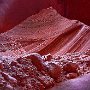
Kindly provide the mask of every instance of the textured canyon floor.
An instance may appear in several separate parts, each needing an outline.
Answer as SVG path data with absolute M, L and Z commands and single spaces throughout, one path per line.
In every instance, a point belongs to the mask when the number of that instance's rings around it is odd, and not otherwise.
M 13 88 L 16 90 L 22 90 L 20 89 L 27 90 L 43 90 L 51 87 L 55 85 L 54 82 L 59 82 L 63 80 L 61 77 L 61 73 L 63 72 L 63 76 L 69 78 L 69 79 L 78 77 L 79 76 L 89 73 L 89 65 L 86 63 L 90 63 L 90 50 L 89 52 L 90 46 L 90 27 L 79 21 L 75 20 L 70 20 L 64 17 L 57 13 L 57 11 L 52 8 L 48 8 L 41 11 L 38 14 L 30 16 L 30 17 L 25 20 L 21 23 L 10 30 L 4 33 L 1 33 L 0 36 L 0 55 L 1 61 L 0 59 L 1 67 L 0 73 L 1 77 L 1 80 L 5 82 L 5 88 L 9 87 L 9 90 L 13 90 Z M 51 54 L 52 57 L 53 55 L 54 61 L 53 59 L 47 62 L 48 61 L 43 61 L 44 59 L 39 62 L 39 60 L 35 62 L 39 63 L 40 64 L 35 64 L 37 63 L 33 62 L 32 58 L 28 58 L 31 59 L 28 61 L 26 57 L 32 53 L 38 53 L 42 55 L 41 57 L 43 57 L 43 55 Z M 62 59 L 67 62 L 68 64 L 70 59 L 71 66 L 74 65 L 75 65 L 74 72 L 73 70 L 69 70 L 73 72 L 69 72 L 62 68 L 63 67 L 60 60 L 62 60 Z M 35 69 L 30 71 L 25 72 L 23 68 L 27 68 L 27 71 L 29 66 L 31 70 L 32 69 Z M 25 83 L 21 83 L 21 85 L 19 85 L 22 79 L 21 78 L 25 78 L 24 77 L 28 79 L 22 81 L 25 81 Z M 77 73 L 80 69 L 81 71 L 80 67 L 83 67 L 85 70 L 80 73 Z M 77 70 L 76 66 L 78 66 L 79 64 L 79 70 Z M 55 62 L 57 56 L 59 60 Z M 13 83 L 16 83 L 16 86 L 13 86 Z M 58 79 L 58 78 L 60 79 L 56 81 L 53 79 Z M 19 58 L 22 61 L 18 62 Z M 77 65 L 74 63 L 78 63 L 76 62 L 80 63 Z M 26 62 L 28 65 L 25 66 Z M 59 70 L 59 72 L 57 69 L 58 66 Z M 21 76 L 17 74 L 20 74 L 21 71 Z M 40 67 L 43 69 L 42 71 L 40 68 Z M 32 72 L 33 74 L 31 75 L 30 73 Z M 27 76 L 22 76 L 25 74 Z M 26 86 L 24 87 L 22 89 L 22 86 Z M 2 88 L 4 84 L 3 85 L 1 84 Z M 13 70 L 15 70 L 15 74 L 14 72 Z M 56 70 L 57 72 L 53 72 Z M 62 71 L 63 70 L 65 70 L 65 71 L 66 72 Z M 64 89 L 61 89 L 61 90 L 65 90 Z M 2 64 L 3 62 L 4 66 Z M 68 90 L 69 89 L 65 89 L 66 90 Z M 58 55 L 60 56 L 59 58 Z M 65 64 L 64 62 L 63 65 Z M 19 69 L 21 70 L 20 72 Z M 4 90 L 6 89 L 1 89 Z M 63 56 L 64 54 L 64 58 Z M 58 64 L 59 62 L 59 66 Z M 85 65 L 85 69 L 84 67 Z

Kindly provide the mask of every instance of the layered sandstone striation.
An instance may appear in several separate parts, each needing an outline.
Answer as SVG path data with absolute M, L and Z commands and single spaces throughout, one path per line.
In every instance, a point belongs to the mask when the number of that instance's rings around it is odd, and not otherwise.
M 80 51 L 81 52 L 86 50 L 90 48 L 90 39 L 89 41 L 90 35 L 90 27 L 76 20 L 70 20 L 61 16 L 61 15 L 57 13 L 58 12 L 51 7 L 40 11 L 38 14 L 34 15 L 31 16 L 24 21 L 20 24 L 16 26 L 12 29 L 4 33 L 0 34 L 0 50 L 2 53 L 0 53 L 1 54 L 8 54 L 8 52 L 11 54 L 16 53 L 20 53 L 20 51 L 25 51 L 30 53 L 34 52 L 38 52 L 43 55 L 44 54 L 46 54 L 50 53 L 55 56 L 58 55 L 62 55 L 67 53 Z M 11 51 L 12 53 L 10 53 Z
M 4 33 L 0 34 L 0 89 L 3 90 L 43 90 L 48 89 L 55 86 L 57 83 L 69 80 L 69 79 L 73 79 L 86 74 L 90 73 L 90 39 L 89 41 L 90 35 L 90 27 L 76 20 L 70 20 L 61 16 L 61 15 L 57 13 L 58 12 L 51 7 L 50 7 L 39 12 L 38 14 L 31 16 L 24 21 L 20 24 L 16 26 L 12 29 Z

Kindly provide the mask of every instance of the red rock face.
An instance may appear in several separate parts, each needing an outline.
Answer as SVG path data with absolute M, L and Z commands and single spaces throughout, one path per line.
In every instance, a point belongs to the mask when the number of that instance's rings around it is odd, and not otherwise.
M 89 11 L 90 6 L 90 2 L 87 0 L 77 1 L 79 0 L 64 0 L 66 1 L 62 0 L 36 0 L 38 1 L 34 0 L 0 0 L 0 33 L 3 32 L 4 32 L 10 29 L 21 22 L 22 21 L 28 17 L 32 15 L 37 13 L 38 12 L 43 9 L 51 6 L 57 10 L 61 15 L 63 15 L 68 18 L 75 19 L 79 20 L 89 25 L 90 25 L 90 9 Z
M 90 27 L 76 20 L 70 20 L 63 17 L 57 13 L 57 11 L 52 8 L 48 8 L 43 10 L 39 13 L 28 18 L 23 22 L 15 27 L 9 31 L 0 35 L 0 43 L 1 41 L 0 49 L 2 53 L 0 53 L 1 55 L 4 54 L 9 55 L 9 52 L 12 55 L 18 54 L 18 56 L 22 53 L 24 54 L 25 52 L 29 53 L 34 52 L 38 52 L 43 55 L 46 54 L 50 53 L 55 56 L 60 55 L 67 53 L 79 51 L 81 52 L 86 50 L 90 48 L 90 39 L 89 41 L 90 35 Z
M 67 17 L 71 19 L 76 19 L 81 21 L 87 24 L 88 25 L 90 25 L 90 1 L 86 0 L 65 0 L 66 4 L 66 17 Z
M 58 4 L 57 0 L 0 0 L 0 32 L 3 32 L 8 30 L 9 29 L 10 29 L 21 22 L 22 21 L 28 17 L 39 12 L 39 11 L 43 9 L 51 6 L 58 10 L 59 13 L 63 14 L 63 4 L 62 2 Z
M 39 12 L 39 13 L 28 18 L 20 24 L 16 26 L 12 29 L 4 33 L 0 34 L 0 77 L 1 75 L 0 81 L 1 89 L 5 89 L 7 88 L 13 90 L 14 87 L 17 90 L 31 90 L 37 90 L 37 88 L 42 90 L 53 87 L 57 82 L 65 81 L 66 80 L 75 78 L 82 75 L 90 73 L 90 64 L 89 66 L 90 58 L 90 39 L 89 41 L 90 35 L 90 27 L 76 20 L 70 20 L 61 16 L 61 15 L 57 13 L 58 12 L 51 7 L 50 7 Z M 35 53 L 38 52 L 39 54 Z M 62 55 L 65 54 L 67 55 Z

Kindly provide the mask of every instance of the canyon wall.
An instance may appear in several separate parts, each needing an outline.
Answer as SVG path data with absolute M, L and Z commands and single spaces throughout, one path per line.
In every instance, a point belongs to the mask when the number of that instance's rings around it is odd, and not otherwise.
M 58 3 L 58 0 L 0 0 L 0 32 L 3 32 L 9 29 L 18 24 L 25 19 L 30 16 L 37 13 L 42 9 L 47 8 L 51 6 L 56 9 L 57 9 L 58 12 L 62 14 L 63 14 L 63 4 L 60 4 L 63 2 L 59 1 Z
M 86 24 L 90 25 L 90 2 L 87 0 L 78 0 L 80 1 L 76 0 L 0 0 L 0 33 L 6 31 L 10 29 L 21 22 L 22 21 L 28 17 L 39 12 L 41 10 L 45 8 L 47 8 L 51 6 L 55 9 L 62 15 L 68 18 L 72 19 L 76 19 L 81 21 L 85 23 Z
M 66 15 L 67 18 L 81 20 L 79 21 L 86 23 L 84 24 L 90 25 L 90 1 L 88 0 L 63 0 L 65 1 Z

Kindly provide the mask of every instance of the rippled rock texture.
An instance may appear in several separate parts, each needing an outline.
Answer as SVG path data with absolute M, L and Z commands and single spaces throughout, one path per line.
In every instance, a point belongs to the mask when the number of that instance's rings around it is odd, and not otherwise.
M 76 78 L 83 75 L 90 73 L 90 27 L 76 20 L 70 20 L 66 18 L 63 17 L 59 14 L 51 7 L 50 7 L 39 12 L 39 13 L 28 18 L 20 24 L 16 26 L 12 29 L 4 33 L 0 34 L 0 86 L 1 90 L 28 90 L 44 90 L 55 86 L 56 84 L 57 83 Z
M 81 52 L 86 50 L 90 48 L 90 27 L 76 20 L 70 20 L 61 16 L 62 15 L 58 14 L 56 10 L 55 10 L 51 7 L 52 8 L 45 9 L 39 12 L 39 13 L 28 18 L 20 24 L 16 26 L 12 29 L 6 32 L 1 34 L 0 37 L 0 51 L 5 53 L 8 54 L 8 51 L 10 54 L 14 54 L 12 53 L 15 52 L 15 50 L 19 50 L 15 53 L 22 51 L 31 52 L 38 52 L 43 55 L 43 54 L 47 54 L 50 53 L 55 56 L 59 54 L 59 55 L 67 53 L 79 51 Z

